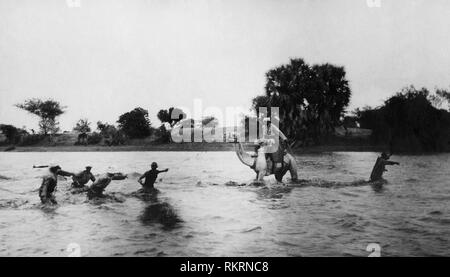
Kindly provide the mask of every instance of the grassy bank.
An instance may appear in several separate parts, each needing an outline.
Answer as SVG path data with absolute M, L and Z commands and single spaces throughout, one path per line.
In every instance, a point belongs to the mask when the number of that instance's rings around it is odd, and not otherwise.
M 107 146 L 104 141 L 94 145 L 76 145 L 78 138 L 77 133 L 64 133 L 55 135 L 51 139 L 43 138 L 38 136 L 28 144 L 21 144 L 13 146 L 9 145 L 0 146 L 0 151 L 27 152 L 113 152 L 136 151 L 234 151 L 234 143 L 219 142 L 213 143 L 160 143 L 156 142 L 154 137 L 151 136 L 143 139 L 127 139 L 124 145 L 116 146 Z M 336 136 L 329 137 L 318 146 L 301 147 L 294 149 L 294 152 L 301 153 L 315 153 L 326 152 L 349 151 L 365 152 L 366 151 L 382 151 L 388 149 L 385 147 L 375 146 L 371 144 L 368 134 L 355 132 L 357 131 L 361 132 L 360 129 L 353 130 L 352 135 L 346 136 L 342 128 L 338 130 Z M 253 150 L 254 145 L 246 142 L 246 149 L 249 151 Z
M 112 146 L 63 146 L 59 145 L 55 146 L 32 146 L 16 147 L 9 152 L 113 152 L 136 151 L 234 151 L 234 143 L 171 143 L 169 144 L 158 144 L 136 145 Z M 313 146 L 297 148 L 293 149 L 294 152 L 301 153 L 339 152 L 341 151 L 364 152 L 368 151 L 371 152 L 375 151 L 378 152 L 384 150 L 383 147 L 378 146 L 356 145 L 322 145 L 320 146 Z M 1 147 L 0 151 L 5 151 L 8 147 Z M 247 150 L 251 150 L 252 149 L 250 145 L 248 145 Z

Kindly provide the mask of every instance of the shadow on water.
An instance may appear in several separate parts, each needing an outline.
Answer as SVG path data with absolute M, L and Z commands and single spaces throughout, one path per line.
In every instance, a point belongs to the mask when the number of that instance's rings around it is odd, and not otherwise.
M 160 193 L 160 192 L 157 188 L 154 189 L 150 191 L 146 191 L 143 189 L 141 189 L 135 192 L 130 193 L 129 196 L 135 197 L 145 202 L 157 202 L 158 200 L 158 196 Z
M 373 182 L 365 180 L 358 180 L 350 182 L 345 182 L 331 181 L 316 179 L 311 180 L 303 179 L 294 181 L 290 180 L 284 183 L 280 182 L 275 183 L 268 181 L 251 181 L 247 183 L 239 183 L 232 181 L 225 183 L 225 186 L 236 187 L 244 187 L 254 189 L 256 189 L 259 198 L 264 199 L 278 199 L 282 198 L 284 194 L 288 194 L 295 188 L 317 187 L 319 188 L 336 189 L 352 187 L 370 186 L 374 192 L 380 193 L 386 191 L 384 186 L 388 182 L 382 178 L 382 180 Z
M 179 225 L 182 221 L 176 211 L 169 203 L 162 201 L 158 198 L 159 190 L 155 189 L 150 192 L 146 192 L 141 190 L 130 195 L 137 197 L 147 204 L 142 213 L 139 217 L 139 220 L 145 225 L 152 225 L 156 223 L 162 225 L 164 230 L 172 230 L 176 228 L 181 227 Z
M 384 190 L 384 186 L 388 182 L 385 180 L 376 181 L 358 180 L 350 182 L 327 181 L 325 180 L 309 180 L 301 179 L 303 180 L 292 181 L 286 185 L 292 187 L 314 187 L 325 188 L 336 189 L 350 187 L 371 186 L 376 192 L 380 192 Z
M 12 208 L 15 209 L 19 208 L 29 203 L 29 201 L 27 200 L 15 199 L 12 199 L 8 200 L 0 200 L 0 209 Z
M 42 211 L 44 216 L 49 219 L 52 219 L 58 214 L 57 211 L 60 206 L 59 204 L 43 203 L 35 203 L 29 208 L 34 209 L 36 209 Z
M 93 196 L 88 194 L 87 197 L 87 202 L 88 202 L 95 205 L 99 205 L 109 203 L 121 203 L 125 202 L 125 198 L 123 198 L 124 195 L 120 193 L 107 193 L 109 194 L 104 194 L 100 196 Z
M 0 176 L 0 180 L 11 180 L 11 178 L 1 175 Z
M 287 194 L 291 192 L 293 188 L 284 185 L 282 186 L 278 186 L 270 187 L 266 186 L 260 187 L 257 191 L 258 198 L 263 199 L 280 199 L 284 196 L 283 195 Z
M 387 181 L 386 181 L 382 180 L 384 181 L 372 182 L 368 182 L 371 187 L 372 187 L 373 191 L 377 193 L 381 193 L 385 191 L 385 186 L 383 185 L 387 184 Z
M 278 199 L 283 197 L 283 194 L 288 193 L 292 190 L 292 187 L 287 186 L 286 184 L 277 182 L 276 184 L 271 183 L 267 181 L 251 181 L 247 183 L 240 183 L 233 181 L 229 181 L 224 184 L 225 186 L 232 187 L 238 187 L 247 188 L 253 190 L 255 190 L 259 198 L 264 199 Z M 212 184 L 215 185 L 217 184 Z
M 169 203 L 165 202 L 157 202 L 155 203 L 151 203 L 146 206 L 139 218 L 141 222 L 145 225 L 151 225 L 155 223 L 162 224 L 164 230 L 171 230 L 177 228 L 182 221 L 179 217 L 175 210 Z

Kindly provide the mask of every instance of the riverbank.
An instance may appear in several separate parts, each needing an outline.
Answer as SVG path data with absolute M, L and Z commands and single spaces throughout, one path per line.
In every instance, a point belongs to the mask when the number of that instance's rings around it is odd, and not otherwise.
M 12 149 L 8 152 L 125 152 L 156 151 L 194 151 L 199 152 L 222 151 L 234 151 L 234 143 L 171 143 L 167 144 L 130 145 L 118 146 L 35 146 L 28 146 L 16 147 Z M 385 150 L 385 148 L 380 146 L 342 145 L 323 145 L 319 146 L 311 146 L 292 149 L 295 153 L 311 153 L 334 152 L 379 152 Z M 9 147 L 0 147 L 0 151 L 5 151 Z M 246 150 L 250 151 L 252 147 L 248 146 Z

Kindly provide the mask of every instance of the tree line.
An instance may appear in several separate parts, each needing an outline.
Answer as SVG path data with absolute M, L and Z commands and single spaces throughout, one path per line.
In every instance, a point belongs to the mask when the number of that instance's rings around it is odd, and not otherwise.
M 172 126 L 187 116 L 180 110 L 172 107 L 166 110 L 160 110 L 157 115 L 162 124 L 157 128 L 153 128 L 148 115 L 148 110 L 138 107 L 119 116 L 116 125 L 105 122 L 98 121 L 95 129 L 91 127 L 92 123 L 87 119 L 81 118 L 72 129 L 79 134 L 76 145 L 98 144 L 102 142 L 107 145 L 123 145 L 130 139 L 140 139 L 149 137 L 153 135 L 156 142 L 166 143 L 170 141 L 170 132 L 165 126 L 166 123 Z M 65 113 L 66 107 L 57 101 L 51 99 L 45 100 L 33 98 L 26 100 L 22 103 L 14 105 L 18 108 L 28 112 L 38 117 L 38 131 L 31 129 L 31 133 L 24 128 L 18 128 L 12 125 L 4 124 L 0 124 L 0 130 L 6 138 L 6 143 L 22 146 L 33 145 L 46 140 L 51 141 L 56 136 L 60 134 L 58 117 Z M 174 110 L 179 110 L 181 115 L 177 120 L 170 117 Z
M 433 93 L 425 88 L 417 89 L 413 86 L 409 86 L 404 88 L 393 96 L 384 101 L 383 105 L 374 108 L 370 107 L 365 107 L 354 111 L 353 116 L 359 121 L 360 127 L 374 130 L 371 138 L 373 144 L 388 145 L 390 152 L 437 152 L 450 150 L 450 93 L 442 89 L 436 89 Z
M 259 107 L 279 107 L 279 127 L 290 139 L 298 142 L 302 145 L 322 144 L 329 135 L 333 133 L 335 126 L 339 124 L 341 118 L 344 114 L 346 108 L 350 102 L 351 92 L 344 67 L 327 64 L 310 65 L 302 59 L 291 59 L 289 63 L 269 70 L 266 74 L 266 82 L 264 94 L 256 97 L 252 100 L 252 107 L 258 117 L 257 112 Z
M 291 59 L 289 63 L 273 68 L 266 73 L 266 82 L 264 94 L 255 97 L 252 101 L 253 116 L 247 116 L 243 121 L 246 127 L 246 133 L 248 133 L 248 120 L 252 117 L 258 117 L 258 107 L 280 107 L 278 123 L 281 129 L 293 143 L 299 146 L 306 146 L 332 143 L 335 138 L 335 128 L 339 126 L 367 128 L 373 130 L 369 141 L 373 145 L 386 146 L 390 151 L 415 152 L 450 151 L 450 92 L 444 89 L 436 89 L 433 93 L 425 88 L 417 89 L 412 86 L 406 87 L 389 98 L 380 107 L 369 107 L 359 108 L 349 113 L 346 109 L 350 103 L 351 92 L 344 67 L 333 65 L 328 63 L 324 64 L 309 65 L 302 59 Z
M 330 143 L 335 135 L 335 128 L 339 126 L 372 129 L 370 143 L 388 146 L 391 151 L 406 151 L 410 152 L 443 151 L 449 150 L 450 138 L 450 92 L 444 89 L 436 89 L 433 93 L 425 88 L 417 89 L 413 86 L 405 87 L 377 107 L 368 107 L 359 108 L 351 112 L 347 111 L 352 94 L 344 67 L 327 63 L 310 65 L 301 58 L 295 58 L 284 64 L 270 69 L 266 74 L 264 93 L 253 98 L 251 108 L 253 115 L 244 117 L 242 121 L 248 134 L 248 122 L 251 117 L 258 117 L 258 108 L 267 106 L 270 118 L 270 107 L 280 107 L 278 122 L 281 129 L 293 143 L 299 146 L 317 145 Z M 119 116 L 117 126 L 109 123 L 98 122 L 95 130 L 91 131 L 91 123 L 86 119 L 80 119 L 72 130 L 79 132 L 78 144 L 97 144 L 103 141 L 107 145 L 122 145 L 129 139 L 138 139 L 152 136 L 155 142 L 167 143 L 171 140 L 170 129 L 181 120 L 190 120 L 191 128 L 195 127 L 195 119 L 186 119 L 186 114 L 180 109 L 172 107 L 158 111 L 157 118 L 163 123 L 155 129 L 148 118 L 148 110 L 138 107 Z M 14 106 L 39 117 L 39 129 L 37 133 L 33 130 L 31 134 L 23 128 L 17 128 L 11 125 L 0 125 L 0 129 L 10 144 L 30 145 L 45 139 L 50 139 L 59 132 L 58 117 L 64 114 L 66 107 L 53 100 L 30 99 Z M 203 125 L 218 121 L 213 116 L 202 118 Z

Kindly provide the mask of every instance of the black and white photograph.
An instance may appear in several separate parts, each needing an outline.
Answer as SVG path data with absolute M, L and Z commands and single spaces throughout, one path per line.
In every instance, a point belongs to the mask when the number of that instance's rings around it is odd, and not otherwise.
M 173 266 L 176 271 L 212 273 L 222 271 L 271 271 L 269 257 L 450 257 L 450 1 L 440 0 L 280 0 L 0 0 L 0 257 L 192 257 Z M 195 264 L 195 258 L 240 258 L 242 263 Z M 246 262 L 248 256 L 259 260 Z

